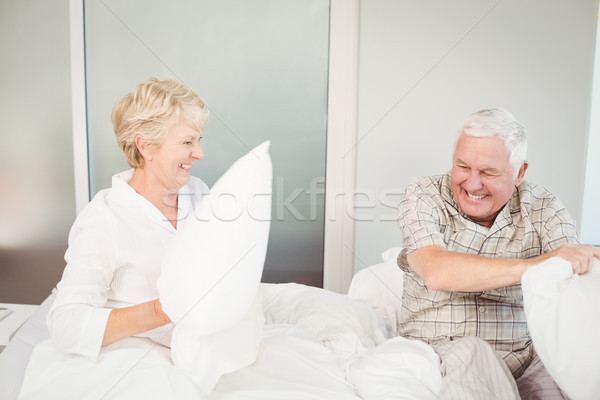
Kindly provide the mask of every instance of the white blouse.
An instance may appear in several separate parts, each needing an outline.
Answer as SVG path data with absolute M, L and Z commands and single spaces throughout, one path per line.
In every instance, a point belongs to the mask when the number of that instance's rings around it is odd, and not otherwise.
M 110 309 L 130 306 L 158 298 L 156 282 L 160 272 L 162 259 L 166 247 L 176 233 L 175 228 L 156 207 L 127 184 L 133 173 L 130 169 L 112 177 L 112 188 L 100 191 L 82 211 L 71 228 L 65 260 L 67 264 L 57 288 L 57 296 L 48 314 L 47 321 L 54 346 L 63 351 L 95 358 L 100 350 Z M 193 214 L 193 210 L 203 194 L 209 193 L 207 185 L 198 178 L 191 177 L 190 182 L 178 191 L 178 223 Z M 139 335 L 169 346 L 171 325 L 167 325 Z

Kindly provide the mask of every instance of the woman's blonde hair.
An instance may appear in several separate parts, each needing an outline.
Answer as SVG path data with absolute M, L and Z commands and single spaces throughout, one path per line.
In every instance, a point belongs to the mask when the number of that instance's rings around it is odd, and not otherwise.
M 118 145 L 122 150 L 130 166 L 135 168 L 144 166 L 144 160 L 135 143 L 136 136 L 139 136 L 147 142 L 149 146 L 159 147 L 163 142 L 170 128 L 177 123 L 184 123 L 199 131 L 203 131 L 209 114 L 202 99 L 192 90 L 175 80 L 171 79 L 160 81 L 155 78 L 151 78 L 140 84 L 132 91 L 116 102 L 113 108 L 111 117 Z

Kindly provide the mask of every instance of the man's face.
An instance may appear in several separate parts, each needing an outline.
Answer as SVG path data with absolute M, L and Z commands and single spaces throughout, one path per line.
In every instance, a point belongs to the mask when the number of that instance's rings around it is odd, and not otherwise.
M 500 136 L 484 137 L 473 137 L 462 134 L 457 141 L 453 159 L 453 166 L 451 174 L 451 187 L 454 198 L 463 213 L 477 223 L 486 226 L 491 227 L 499 212 L 512 196 L 515 187 L 519 185 L 527 167 L 527 163 L 524 163 L 515 179 L 513 169 L 509 162 L 509 152 Z

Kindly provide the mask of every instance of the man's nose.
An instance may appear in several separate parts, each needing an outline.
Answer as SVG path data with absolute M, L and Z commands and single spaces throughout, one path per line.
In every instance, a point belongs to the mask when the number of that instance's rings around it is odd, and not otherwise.
M 473 171 L 475 172 L 471 172 L 467 180 L 467 188 L 469 191 L 473 191 L 479 189 L 483 186 L 481 178 L 479 174 L 480 173 Z

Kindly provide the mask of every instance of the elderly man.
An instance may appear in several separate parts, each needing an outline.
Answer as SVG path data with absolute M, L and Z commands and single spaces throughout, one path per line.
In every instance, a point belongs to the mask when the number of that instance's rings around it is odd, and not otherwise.
M 535 399 L 566 398 L 548 374 L 536 355 L 527 327 L 520 283 L 523 273 L 530 267 L 552 256 L 562 257 L 571 262 L 575 273 L 586 273 L 591 267 L 594 257 L 600 258 L 600 251 L 592 246 L 579 246 L 574 221 L 558 198 L 542 188 L 522 180 L 529 164 L 525 161 L 527 144 L 524 129 L 507 110 L 500 109 L 481 110 L 468 117 L 460 129 L 454 152 L 451 172 L 444 175 L 421 178 L 408 187 L 399 205 L 399 223 L 402 233 L 404 250 L 399 254 L 398 265 L 405 273 L 401 330 L 402 336 L 423 340 L 432 345 L 440 355 L 444 380 L 441 397 L 454 399 L 511 398 Z

